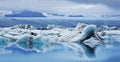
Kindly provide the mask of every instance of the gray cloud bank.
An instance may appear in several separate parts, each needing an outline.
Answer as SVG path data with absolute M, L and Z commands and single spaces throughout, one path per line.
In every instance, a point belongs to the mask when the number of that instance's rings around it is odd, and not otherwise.
M 67 0 L 70 1 L 83 4 L 102 4 L 106 5 L 111 8 L 115 9 L 119 9 L 120 11 L 120 0 Z

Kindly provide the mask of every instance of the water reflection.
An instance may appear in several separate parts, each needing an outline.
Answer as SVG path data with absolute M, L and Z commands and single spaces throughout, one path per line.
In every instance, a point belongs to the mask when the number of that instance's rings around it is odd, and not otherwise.
M 82 44 L 75 43 L 63 42 L 49 42 L 42 40 L 44 39 L 39 38 L 31 39 L 30 41 L 30 37 L 32 36 L 26 36 L 17 41 L 13 43 L 12 42 L 8 42 L 8 40 L 6 37 L 3 41 L 3 38 L 5 37 L 0 37 L 1 41 L 0 39 L 0 47 L 1 45 L 0 51 L 2 55 L 4 51 L 5 55 L 6 53 L 11 54 L 28 54 L 28 55 L 32 54 L 49 53 L 51 51 L 52 53 L 56 53 L 58 51 L 63 52 L 61 51 L 69 50 L 68 54 L 69 53 L 72 51 L 72 54 L 78 56 L 80 58 L 84 57 L 86 59 L 85 55 L 87 54 L 85 51 L 82 50 L 85 49 L 82 45 Z M 95 54 L 94 61 L 99 61 L 103 60 L 103 59 L 107 61 L 107 59 L 115 56 L 120 56 L 119 54 L 120 50 L 120 45 L 119 40 L 115 40 L 118 38 L 114 37 L 117 35 L 107 35 L 109 38 L 103 41 L 105 43 L 103 44 L 99 44 L 99 46 L 97 46 L 95 50 Z M 93 45 L 93 46 L 97 44 L 98 44 L 97 41 L 98 40 L 88 39 L 90 40 L 86 40 L 86 45 Z M 90 55 L 91 58 L 93 56 L 89 54 L 88 53 L 88 57 Z M 6 38 L 7 40 L 5 40 Z

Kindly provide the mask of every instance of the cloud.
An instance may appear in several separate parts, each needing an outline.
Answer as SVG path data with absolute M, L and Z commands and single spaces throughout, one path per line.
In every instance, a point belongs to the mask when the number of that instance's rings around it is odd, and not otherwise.
M 66 1 L 70 1 L 83 4 L 102 4 L 106 5 L 111 8 L 118 9 L 120 10 L 120 0 L 68 0 Z
M 22 8 L 26 9 L 24 8 L 29 9 L 39 9 L 50 8 L 54 8 L 58 7 L 67 6 L 68 5 L 66 1 L 62 0 L 64 1 L 60 0 L 62 1 L 57 0 L 59 1 L 55 0 L 3 0 L 5 1 L 1 0 L 0 1 L 0 8 L 14 8 L 12 9 L 16 8 L 14 9 L 20 8 L 18 9 Z M 69 4 L 71 4 L 70 2 Z
M 95 14 L 96 15 L 96 14 L 113 14 L 114 13 L 114 14 L 120 14 L 120 11 L 112 10 L 112 9 L 110 9 L 108 6 L 105 6 L 108 5 L 108 3 L 110 3 L 111 2 L 112 3 L 112 1 L 114 2 L 116 2 L 116 0 L 113 1 L 113 0 L 108 0 L 111 1 L 107 3 L 107 0 L 103 0 L 106 1 L 107 4 L 105 5 L 105 2 L 103 2 L 103 1 L 99 0 L 96 1 L 96 0 L 0 0 L 0 10 L 12 10 L 12 11 L 21 11 L 21 10 L 32 10 L 32 11 L 38 11 L 38 12 L 57 13 L 57 14 L 81 14 L 81 15 L 94 15 Z M 113 6 L 113 5 L 111 7 Z M 114 8 L 116 8 L 114 7 Z M 77 2 L 77 3 L 76 2 Z M 104 4 L 104 5 L 103 4 Z M 118 7 L 117 8 L 118 8 Z

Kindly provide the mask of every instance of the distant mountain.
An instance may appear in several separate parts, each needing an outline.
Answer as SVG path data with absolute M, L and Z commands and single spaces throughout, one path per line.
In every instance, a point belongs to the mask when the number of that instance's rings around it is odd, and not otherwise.
M 51 15 L 58 16 L 65 16 L 62 14 L 53 14 Z
M 111 15 L 111 17 L 120 17 L 120 15 Z
M 12 11 L 0 10 L 0 17 L 4 17 L 5 14 L 12 14 Z
M 100 17 L 120 17 L 120 15 L 103 15 Z
M 38 12 L 28 11 L 23 11 L 19 13 L 7 14 L 6 13 L 5 17 L 47 17 L 42 14 L 43 13 Z
M 110 15 L 101 15 L 101 17 L 110 17 Z
M 85 17 L 82 15 L 70 15 L 67 17 Z

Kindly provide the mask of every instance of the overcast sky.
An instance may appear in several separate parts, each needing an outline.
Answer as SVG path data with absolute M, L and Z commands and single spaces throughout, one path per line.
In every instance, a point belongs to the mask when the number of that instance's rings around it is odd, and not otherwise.
M 64 14 L 75 14 L 88 15 L 88 16 L 92 15 L 96 15 L 109 14 L 120 14 L 120 0 L 0 0 L 0 10 L 10 10 L 14 11 L 29 10 L 41 12 L 53 13 Z

